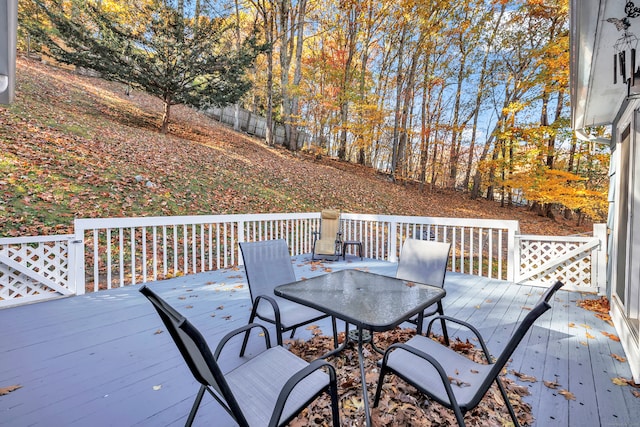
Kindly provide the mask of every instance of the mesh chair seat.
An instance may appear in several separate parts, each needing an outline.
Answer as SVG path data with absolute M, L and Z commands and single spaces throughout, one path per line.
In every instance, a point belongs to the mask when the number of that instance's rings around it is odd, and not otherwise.
M 457 401 L 463 412 L 470 408 L 470 403 L 482 385 L 492 365 L 476 363 L 463 355 L 454 351 L 427 337 L 416 335 L 405 344 L 432 356 L 437 361 L 447 361 L 442 365 L 454 388 Z M 450 402 L 445 388 L 436 368 L 431 365 L 424 363 L 423 359 L 411 353 L 403 351 L 395 351 L 390 354 L 386 365 L 401 376 L 410 378 L 412 383 L 429 392 L 436 401 Z
M 240 369 L 236 369 L 226 374 L 225 377 L 249 424 L 258 426 L 267 425 L 276 405 L 278 395 L 286 382 L 294 373 L 306 367 L 308 363 L 297 357 L 281 346 L 271 348 L 260 354 L 259 358 L 252 359 L 242 365 Z M 301 382 L 291 393 L 282 413 L 282 419 L 290 419 L 298 413 L 300 407 L 305 407 L 309 401 L 322 392 L 329 385 L 329 376 L 321 371 L 315 371 Z
M 274 295 L 272 298 L 276 301 L 280 312 L 280 325 L 283 330 L 287 330 L 292 329 L 302 324 L 306 324 L 312 322 L 328 317 L 327 314 L 314 309 Z M 264 302 L 258 305 L 256 313 L 258 318 L 271 322 L 273 321 L 273 307 L 269 304 Z

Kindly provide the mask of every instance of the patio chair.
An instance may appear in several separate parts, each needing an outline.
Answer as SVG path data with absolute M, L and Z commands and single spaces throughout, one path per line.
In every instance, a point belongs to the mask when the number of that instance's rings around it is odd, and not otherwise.
M 282 334 L 290 330 L 292 339 L 297 327 L 311 323 L 329 317 L 327 314 L 308 307 L 274 295 L 274 287 L 296 281 L 291 258 L 287 244 L 284 239 L 275 239 L 256 242 L 243 242 L 239 243 L 252 302 L 252 309 L 248 323 L 253 323 L 256 318 L 275 325 L 278 345 L 283 345 Z M 332 317 L 334 345 L 337 348 L 337 330 L 335 318 Z M 247 333 L 241 350 L 240 357 L 244 354 L 248 338 Z
M 451 244 L 449 243 L 407 238 L 403 244 L 396 273 L 396 277 L 404 280 L 418 282 L 443 288 L 444 284 L 445 276 L 450 255 Z M 420 314 L 409 320 L 412 323 L 416 324 L 417 333 L 422 335 L 423 321 L 424 317 L 428 317 L 437 314 L 444 315 L 442 301 L 438 301 L 437 304 L 427 308 Z M 449 341 L 446 327 L 446 323 L 443 319 L 441 322 L 445 342 L 448 346 Z
M 327 392 L 331 398 L 332 419 L 334 427 L 339 425 L 338 399 L 335 369 L 330 363 L 320 360 L 308 363 L 280 346 L 271 347 L 268 332 L 263 326 L 256 324 L 249 324 L 226 334 L 212 353 L 201 333 L 184 317 L 148 287 L 144 286 L 139 290 L 152 303 L 170 334 L 194 377 L 201 385 L 186 422 L 187 427 L 192 424 L 205 392 L 209 393 L 230 415 L 239 426 L 281 426 L 286 424 L 296 416 L 321 394 Z M 265 339 L 266 349 L 229 372 L 223 373 L 217 362 L 226 343 L 232 338 L 241 333 L 249 332 L 255 328 L 262 329 Z
M 500 355 L 494 360 L 478 330 L 468 323 L 446 316 L 438 316 L 430 321 L 427 332 L 427 336 L 434 321 L 441 317 L 448 321 L 464 326 L 475 334 L 487 360 L 488 364 L 477 363 L 432 339 L 421 335 L 416 335 L 405 343 L 397 343 L 390 346 L 386 351 L 382 360 L 379 379 L 374 401 L 374 407 L 378 406 L 385 375 L 393 373 L 435 401 L 454 411 L 459 426 L 464 426 L 464 414 L 477 406 L 495 381 L 502 395 L 515 426 L 519 425 L 515 413 L 499 376 L 501 371 L 535 320 L 550 308 L 549 301 L 553 295 L 563 284 L 558 280 L 554 285 L 548 288 L 538 302 L 516 329 Z
M 340 212 L 332 209 L 326 209 L 321 211 L 321 218 L 320 231 L 313 232 L 314 237 L 312 249 L 312 260 L 323 258 L 331 258 L 335 260 L 339 259 L 342 251 L 342 233 L 340 229 Z

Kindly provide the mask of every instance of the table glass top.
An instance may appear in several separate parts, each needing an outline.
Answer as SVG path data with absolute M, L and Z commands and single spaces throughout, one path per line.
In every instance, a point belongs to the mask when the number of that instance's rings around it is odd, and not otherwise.
M 444 297 L 445 291 L 441 288 L 358 270 L 343 270 L 276 287 L 275 294 L 335 316 L 352 324 L 381 331 L 390 329 Z

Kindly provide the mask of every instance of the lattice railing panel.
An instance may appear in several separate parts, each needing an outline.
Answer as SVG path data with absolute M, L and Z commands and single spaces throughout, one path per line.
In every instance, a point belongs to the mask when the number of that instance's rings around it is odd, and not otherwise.
M 592 291 L 593 267 L 594 259 L 593 255 L 594 249 L 593 239 L 583 238 L 579 241 L 553 241 L 520 239 L 519 252 L 520 252 L 518 282 L 550 283 L 558 279 L 563 281 L 566 287 L 579 290 Z
M 74 293 L 69 282 L 70 272 L 70 235 L 51 237 L 34 237 L 30 242 L 29 238 L 7 239 L 0 239 L 0 307 L 39 300 L 59 295 L 69 295 Z

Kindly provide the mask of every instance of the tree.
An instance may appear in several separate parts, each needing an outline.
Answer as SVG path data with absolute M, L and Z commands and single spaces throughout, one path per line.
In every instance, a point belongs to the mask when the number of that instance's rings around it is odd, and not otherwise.
M 203 108 L 213 105 L 221 106 L 236 102 L 251 86 L 245 76 L 245 70 L 265 48 L 256 44 L 254 37 L 248 37 L 239 49 L 232 49 L 233 37 L 229 40 L 225 38 L 227 31 L 233 29 L 233 25 L 222 18 L 212 18 L 203 14 L 205 10 L 198 0 L 193 7 L 185 7 L 185 1 L 153 0 L 136 4 L 140 8 L 131 13 L 120 13 L 106 2 L 74 2 L 74 14 L 70 15 L 63 7 L 63 2 L 34 1 L 46 14 L 56 31 L 49 31 L 41 25 L 31 25 L 28 30 L 47 46 L 51 55 L 60 62 L 96 70 L 105 79 L 126 83 L 161 99 L 163 103 L 162 133 L 168 132 L 171 105 L 185 104 Z

